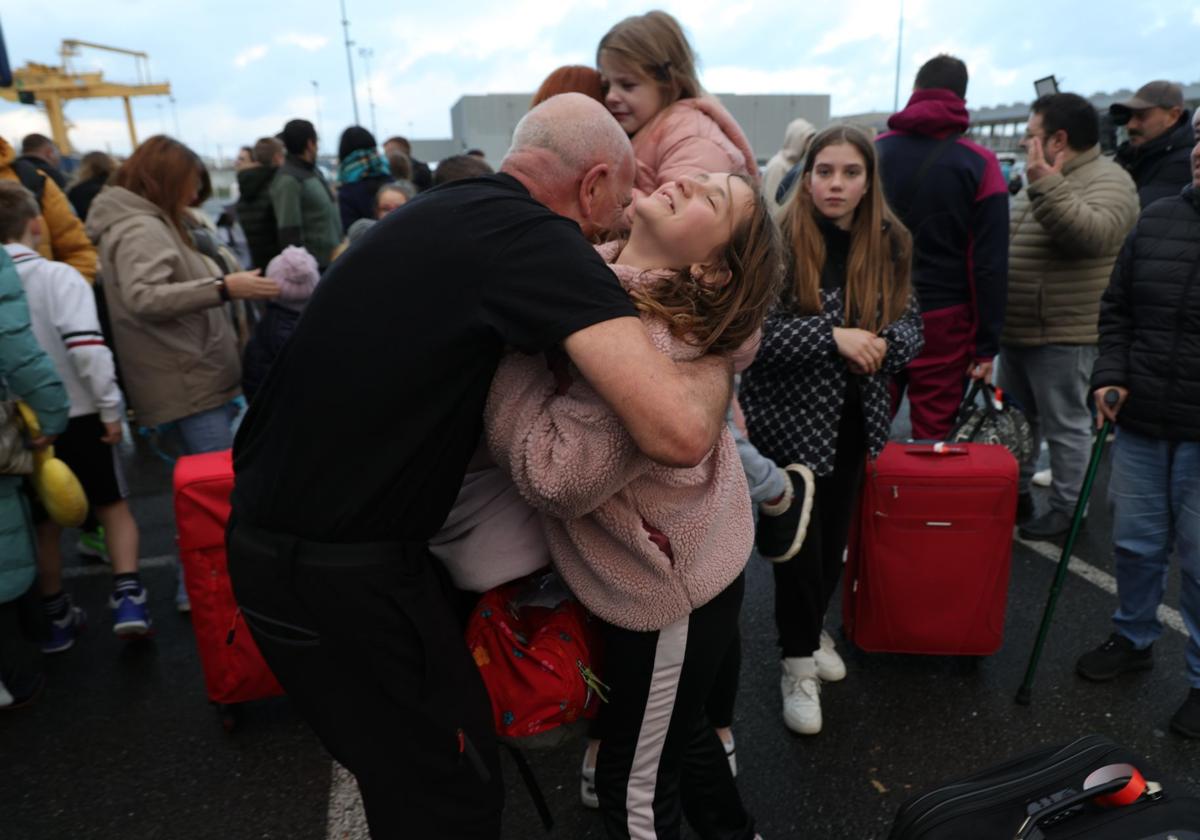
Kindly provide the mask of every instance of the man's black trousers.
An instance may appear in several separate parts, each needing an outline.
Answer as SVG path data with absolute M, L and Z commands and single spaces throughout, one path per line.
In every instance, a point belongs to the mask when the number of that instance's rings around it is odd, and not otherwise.
M 239 524 L 235 513 L 227 534 L 229 569 L 236 599 L 265 659 L 301 715 L 308 721 L 331 754 L 357 778 L 373 840 L 401 838 L 492 839 L 499 837 L 503 789 L 489 700 L 454 614 L 447 586 L 423 544 L 319 544 Z

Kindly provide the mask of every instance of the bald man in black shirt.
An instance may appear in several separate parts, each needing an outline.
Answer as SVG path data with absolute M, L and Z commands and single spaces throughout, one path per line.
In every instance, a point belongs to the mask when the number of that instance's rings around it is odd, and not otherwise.
M 357 776 L 373 837 L 498 838 L 503 792 L 487 694 L 463 640 L 444 577 L 425 546 L 452 506 L 481 431 L 483 405 L 502 352 L 509 345 L 532 354 L 560 345 L 618 415 L 644 454 L 670 466 L 691 466 L 702 460 L 718 437 L 729 396 L 729 362 L 716 357 L 676 364 L 653 348 L 625 294 L 586 238 L 617 225 L 631 196 L 635 160 L 625 134 L 602 106 L 582 95 L 567 94 L 548 100 L 521 120 L 499 174 L 455 182 L 422 194 L 383 220 L 331 267 L 251 407 L 235 444 L 236 487 L 228 539 L 230 574 L 246 621 L 274 673 L 335 758 Z

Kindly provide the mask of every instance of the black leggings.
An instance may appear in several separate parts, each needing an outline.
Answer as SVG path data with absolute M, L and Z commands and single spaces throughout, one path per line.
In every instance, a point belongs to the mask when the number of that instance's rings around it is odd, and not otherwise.
M 810 657 L 819 646 L 825 615 L 841 574 L 848 533 L 862 479 L 866 446 L 862 412 L 854 408 L 844 412 L 839 423 L 833 474 L 816 478 L 813 509 L 806 537 L 798 554 L 788 562 L 774 564 L 775 598 L 775 619 L 783 658 Z
M 681 813 L 701 840 L 749 840 L 755 836 L 754 823 L 742 804 L 722 746 L 704 711 L 725 652 L 735 635 L 745 584 L 741 575 L 727 589 L 683 619 L 659 631 L 630 631 L 602 622 L 605 656 L 604 678 L 610 688 L 604 712 L 604 734 L 596 769 L 596 788 L 606 835 L 611 840 L 677 840 L 681 835 Z

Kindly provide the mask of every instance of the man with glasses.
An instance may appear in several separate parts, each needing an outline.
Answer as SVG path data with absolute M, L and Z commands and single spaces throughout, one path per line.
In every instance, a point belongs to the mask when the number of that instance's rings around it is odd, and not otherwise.
M 1034 103 L 1022 147 L 1026 150 L 1028 187 L 1016 197 L 1011 213 L 1007 314 L 1001 341 L 1000 386 L 1025 409 L 1034 433 L 1036 454 L 1043 436 L 1049 443 L 1052 477 L 1048 510 L 1021 526 L 1021 537 L 1047 540 L 1067 532 L 1089 455 L 1092 422 L 1088 405 L 1089 377 L 1097 354 L 1099 303 L 1121 246 L 1140 210 L 1134 183 L 1124 170 L 1100 154 L 1098 114 L 1089 102 L 1076 94 L 1061 93 L 1041 97 Z M 1030 486 L 1034 465 L 1032 458 L 1020 471 L 1021 508 L 1032 509 Z

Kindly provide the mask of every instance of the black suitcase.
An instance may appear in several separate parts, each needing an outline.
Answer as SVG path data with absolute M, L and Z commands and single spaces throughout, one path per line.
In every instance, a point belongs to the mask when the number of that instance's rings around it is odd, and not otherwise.
M 888 840 L 1085 840 L 1200 840 L 1200 800 L 1177 784 L 1160 778 L 1146 761 L 1103 736 L 1089 735 L 1065 746 L 1030 753 L 908 799 L 899 810 Z M 1098 804 L 1098 797 L 1132 798 L 1139 789 L 1136 779 L 1131 787 L 1129 768 L 1112 767 L 1106 783 L 1097 786 L 1098 770 L 1112 765 L 1133 765 L 1147 781 L 1144 791 L 1130 804 Z M 1085 779 L 1093 778 L 1085 793 Z

